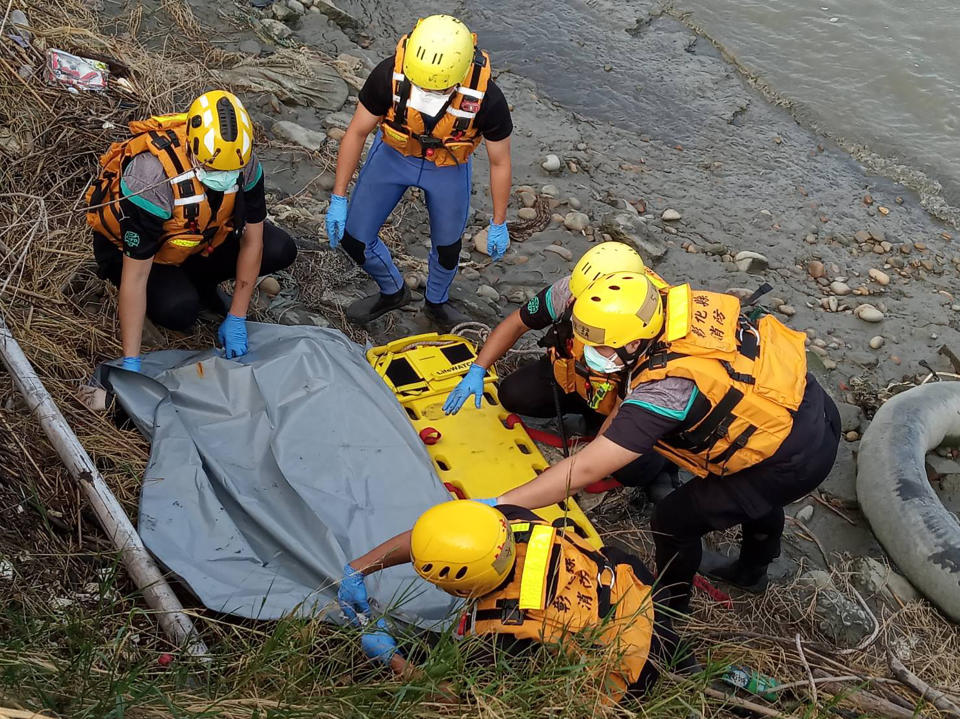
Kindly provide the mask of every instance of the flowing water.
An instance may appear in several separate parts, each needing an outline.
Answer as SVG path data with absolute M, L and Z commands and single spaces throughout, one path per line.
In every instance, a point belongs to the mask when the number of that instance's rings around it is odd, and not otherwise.
M 873 168 L 924 192 L 936 194 L 938 181 L 952 205 L 960 205 L 960 145 L 957 141 L 960 93 L 960 4 L 952 0 L 846 0 L 841 4 L 796 0 L 675 0 L 666 12 L 667 3 L 648 0 L 484 0 L 480 2 L 398 2 L 394 0 L 355 0 L 365 13 L 400 32 L 418 15 L 441 11 L 460 14 L 494 55 L 497 66 L 532 78 L 545 95 L 582 114 L 678 143 L 693 144 L 709 140 L 699 126 L 715 116 L 734 117 L 746 108 L 723 106 L 736 99 L 716 96 L 716 77 L 698 71 L 697 62 L 677 62 L 677 46 L 694 56 L 718 52 L 709 39 L 769 89 L 771 95 L 790 106 L 800 121 L 840 141 Z M 698 28 L 708 39 L 691 37 L 685 25 Z

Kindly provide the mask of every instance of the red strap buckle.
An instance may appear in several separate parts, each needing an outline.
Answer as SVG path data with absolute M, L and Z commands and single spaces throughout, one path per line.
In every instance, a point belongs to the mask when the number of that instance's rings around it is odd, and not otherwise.
M 437 444 L 442 437 L 440 431 L 432 427 L 426 427 L 418 433 L 421 440 L 425 445 L 430 446 Z

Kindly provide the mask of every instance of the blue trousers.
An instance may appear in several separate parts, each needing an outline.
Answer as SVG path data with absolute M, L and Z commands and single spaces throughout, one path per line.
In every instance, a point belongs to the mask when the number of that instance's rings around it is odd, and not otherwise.
M 470 160 L 458 166 L 439 167 L 429 160 L 404 156 L 384 143 L 379 131 L 361 170 L 349 204 L 344 241 L 345 248 L 377 283 L 383 294 L 397 293 L 403 287 L 403 279 L 387 248 L 379 236 L 379 230 L 408 187 L 418 187 L 424 191 L 429 218 L 432 247 L 429 256 L 429 272 L 425 296 L 428 302 L 443 303 L 449 299 L 449 290 L 457 271 L 461 237 L 466 226 L 470 205 L 472 165 Z

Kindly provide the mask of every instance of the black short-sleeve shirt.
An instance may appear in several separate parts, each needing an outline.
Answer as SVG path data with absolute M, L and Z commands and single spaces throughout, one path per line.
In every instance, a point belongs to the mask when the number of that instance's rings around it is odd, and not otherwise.
M 501 90 L 494 82 L 490 81 L 474 123 L 484 139 L 493 142 L 503 140 L 511 135 L 513 126 L 508 104 Z M 392 55 L 377 65 L 368 77 L 359 93 L 359 100 L 368 111 L 377 116 L 385 116 L 393 103 L 393 71 L 395 60 Z M 428 125 L 429 120 L 424 118 Z

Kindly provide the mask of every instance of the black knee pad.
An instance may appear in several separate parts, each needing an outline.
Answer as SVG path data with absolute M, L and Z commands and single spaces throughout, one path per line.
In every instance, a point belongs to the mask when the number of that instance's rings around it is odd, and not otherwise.
M 452 270 L 457 268 L 462 245 L 462 240 L 457 240 L 454 244 L 437 247 L 438 261 L 441 267 L 448 270 Z
M 357 265 L 362 266 L 365 264 L 365 245 L 345 231 L 341 244 L 346 252 L 354 261 Z
M 294 239 L 287 233 L 282 231 L 271 237 L 269 242 L 264 242 L 263 257 L 261 263 L 261 274 L 267 274 L 287 268 L 295 261 L 298 251 Z

